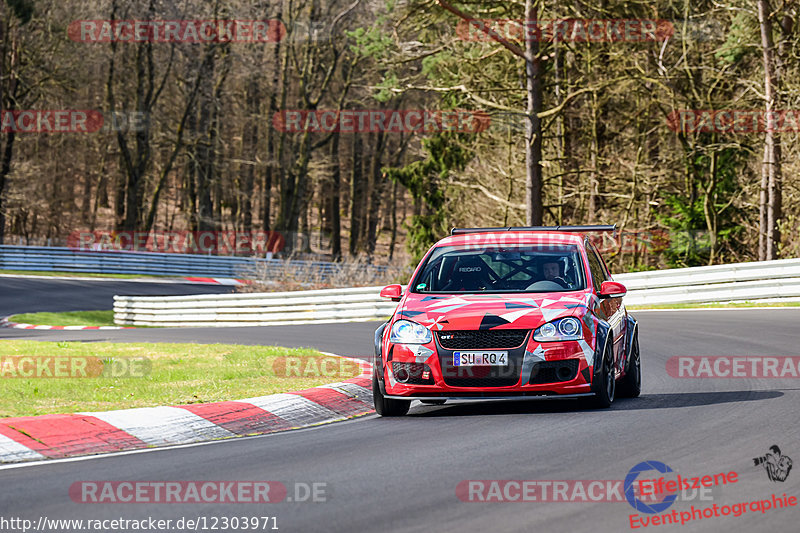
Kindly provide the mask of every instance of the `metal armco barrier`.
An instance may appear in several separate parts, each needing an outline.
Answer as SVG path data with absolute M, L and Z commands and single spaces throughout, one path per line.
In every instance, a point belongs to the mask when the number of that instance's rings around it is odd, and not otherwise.
M 252 326 L 336 322 L 369 321 L 387 317 L 392 314 L 398 303 L 379 298 L 381 287 L 356 288 L 268 293 L 150 297 L 114 296 L 114 315 L 116 324 L 163 326 Z
M 623 283 L 629 291 L 625 298 L 626 305 L 653 305 L 771 300 L 800 298 L 800 259 L 786 259 L 773 261 L 742 263 L 621 274 L 615 275 L 614 279 Z
M 117 251 L 80 251 L 69 248 L 10 246 L 0 246 L 0 270 L 42 271 L 167 276 L 193 276 L 226 277 L 230 278 L 251 276 L 257 269 L 269 275 L 270 269 L 275 269 L 276 273 L 287 269 L 287 261 L 241 257 L 164 253 Z M 340 264 L 328 262 L 290 261 L 288 266 L 311 270 L 318 274 L 322 282 L 340 268 Z M 387 270 L 386 266 L 373 266 L 377 270 Z
M 221 326 L 270 325 L 381 320 L 391 315 L 398 304 L 379 297 L 380 287 L 270 293 L 157 297 L 139 297 L 115 296 L 115 323 L 122 325 L 183 326 Z M 629 305 L 646 305 L 767 300 L 800 297 L 800 259 L 784 260 L 621 274 L 614 277 L 630 289 L 624 301 Z

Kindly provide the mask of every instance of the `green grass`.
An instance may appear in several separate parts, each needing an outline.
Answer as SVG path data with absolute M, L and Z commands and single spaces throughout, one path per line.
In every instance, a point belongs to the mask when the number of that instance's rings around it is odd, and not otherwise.
M 5 275 L 60 277 L 80 277 L 101 278 L 124 279 L 132 279 L 147 278 L 162 279 L 166 276 L 159 276 L 139 274 L 112 274 L 94 273 L 72 272 L 44 271 L 10 270 L 6 270 L 0 269 L 0 274 Z M 167 276 L 165 277 L 169 278 L 177 276 Z
M 726 303 L 721 302 L 717 303 L 678 304 L 642 305 L 625 306 L 631 310 L 656 309 L 692 309 L 715 308 L 741 308 L 764 307 L 800 307 L 800 302 L 769 302 L 765 303 L 753 302 L 736 302 Z
M 339 359 L 326 370 L 318 363 L 308 366 L 307 361 L 318 361 L 316 357 L 330 359 L 311 349 L 294 349 L 262 346 L 181 344 L 48 342 L 3 340 L 0 355 L 0 417 L 12 417 L 59 413 L 65 413 L 224 401 L 300 390 L 357 376 L 360 372 L 355 364 L 346 362 L 338 368 Z M 16 358 L 22 356 L 41 358 L 79 357 L 83 361 L 89 361 L 88 368 L 108 370 L 125 367 L 132 359 L 139 361 L 140 377 L 11 377 L 21 368 L 29 371 L 31 366 L 21 366 Z M 287 377 L 283 360 L 303 360 L 300 370 Z
M 54 313 L 48 312 L 31 313 L 15 315 L 10 318 L 11 322 L 39 325 L 64 326 L 114 326 L 114 314 L 113 310 L 105 310 L 103 311 L 83 311 Z

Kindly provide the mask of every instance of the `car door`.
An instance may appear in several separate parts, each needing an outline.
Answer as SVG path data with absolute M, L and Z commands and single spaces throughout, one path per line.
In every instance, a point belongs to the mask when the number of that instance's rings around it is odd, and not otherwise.
M 613 349 L 617 371 L 621 371 L 621 366 L 623 362 L 625 353 L 625 335 L 626 321 L 624 320 L 625 312 L 622 302 L 622 298 L 602 298 L 598 307 L 598 316 L 607 321 L 610 327 L 613 341 Z M 597 294 L 603 281 L 612 281 L 611 276 L 605 263 L 593 245 L 587 240 L 586 244 L 587 256 L 594 287 Z

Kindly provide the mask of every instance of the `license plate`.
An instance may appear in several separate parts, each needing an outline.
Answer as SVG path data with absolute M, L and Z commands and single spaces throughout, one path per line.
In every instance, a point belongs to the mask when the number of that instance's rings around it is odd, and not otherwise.
M 457 367 L 486 366 L 508 366 L 508 351 L 487 352 L 470 351 L 468 352 L 454 352 L 453 357 L 453 365 Z

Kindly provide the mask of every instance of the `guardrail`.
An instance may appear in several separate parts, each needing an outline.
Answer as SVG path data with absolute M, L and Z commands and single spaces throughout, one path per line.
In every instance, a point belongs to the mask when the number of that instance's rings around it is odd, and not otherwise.
M 114 315 L 116 324 L 163 326 L 252 326 L 361 321 L 370 321 L 390 316 L 398 304 L 378 297 L 381 287 L 356 288 L 268 293 L 150 297 L 114 296 Z
M 286 261 L 271 259 L 225 256 L 124 251 L 81 251 L 64 247 L 34 247 L 1 245 L 0 250 L 0 270 L 74 272 L 79 273 L 120 274 L 167 276 L 250 277 L 256 272 L 268 277 L 273 273 L 277 275 L 289 269 L 301 269 L 313 271 L 320 281 L 324 281 L 343 267 L 338 263 L 315 261 Z M 385 271 L 390 267 L 375 265 L 376 271 Z
M 380 287 L 270 293 L 152 297 L 114 296 L 115 323 L 122 325 L 178 326 L 219 326 L 272 325 L 380 320 L 391 315 L 398 304 L 379 298 Z M 655 305 L 664 304 L 769 300 L 800 297 L 800 259 L 773 261 L 621 274 L 614 277 L 630 290 L 625 298 L 626 305 Z
M 252 268 L 255 260 L 248 258 L 141 252 L 93 251 L 80 251 L 64 247 L 23 247 L 2 245 L 0 249 L 0 269 L 7 270 L 76 272 L 81 273 L 152 275 L 161 276 L 202 276 L 235 277 L 248 268 Z
M 626 305 L 658 305 L 690 303 L 753 301 L 798 298 L 800 294 L 800 259 L 786 259 L 784 260 L 768 261 L 630 273 L 614 275 L 614 279 L 623 283 L 629 291 L 625 298 Z

